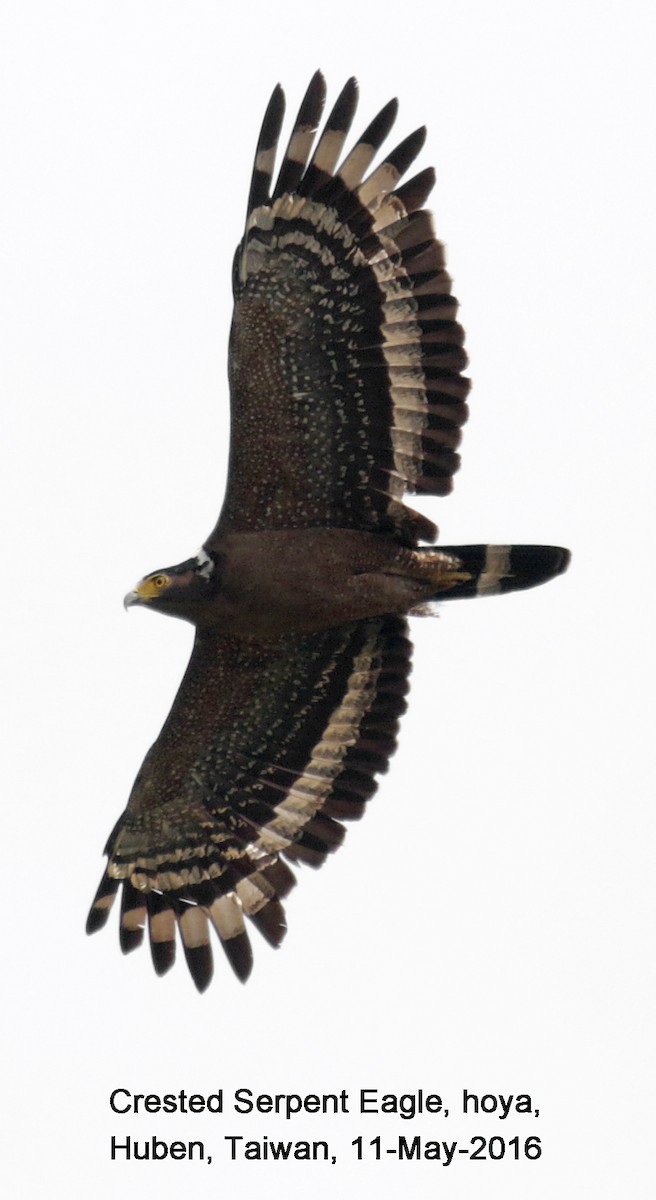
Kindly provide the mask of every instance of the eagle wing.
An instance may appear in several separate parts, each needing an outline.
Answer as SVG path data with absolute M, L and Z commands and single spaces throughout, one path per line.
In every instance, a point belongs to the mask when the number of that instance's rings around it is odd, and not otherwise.
M 237 975 L 245 980 L 253 964 L 244 913 L 274 946 L 281 941 L 286 929 L 281 901 L 295 881 L 283 858 L 319 865 L 341 842 L 344 830 L 340 820 L 359 817 L 376 787 L 373 774 L 384 770 L 395 746 L 398 719 L 404 708 L 411 653 L 404 620 L 384 616 L 302 637 L 290 633 L 267 643 L 236 641 L 214 633 L 198 633 L 191 659 L 170 715 L 138 774 L 128 805 L 105 847 L 110 860 L 88 917 L 89 933 L 104 925 L 118 890 L 122 888 L 120 928 L 121 949 L 128 951 L 140 944 L 147 923 L 153 960 L 159 974 L 174 963 L 176 925 L 192 976 L 201 991 L 209 984 L 213 968 L 208 929 L 213 926 Z
M 435 540 L 434 524 L 401 503 L 404 492 L 444 494 L 451 489 L 469 381 L 460 374 L 467 361 L 441 245 L 434 236 L 430 215 L 422 206 L 435 181 L 433 169 L 424 170 L 399 187 L 400 180 L 424 144 L 424 128 L 410 135 L 366 175 L 396 116 L 397 101 L 388 103 L 337 167 L 355 109 L 358 87 L 353 79 L 346 84 L 326 122 L 313 155 L 308 159 L 326 95 L 323 76 L 317 71 L 304 98 L 273 189 L 273 169 L 284 110 L 283 92 L 275 88 L 265 116 L 255 158 L 245 233 L 236 254 L 233 281 L 235 300 L 230 349 L 232 426 L 228 483 L 225 501 L 216 531 L 323 525 L 385 531 L 401 541 Z

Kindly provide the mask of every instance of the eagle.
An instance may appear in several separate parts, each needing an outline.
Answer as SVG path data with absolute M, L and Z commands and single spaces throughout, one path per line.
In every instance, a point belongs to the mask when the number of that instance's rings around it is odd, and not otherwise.
M 451 490 L 469 388 L 463 337 L 443 252 L 424 204 L 435 181 L 430 167 L 401 182 L 424 144 L 426 128 L 417 129 L 371 167 L 396 118 L 397 100 L 387 103 L 348 152 L 342 153 L 356 109 L 358 83 L 349 78 L 314 144 L 326 97 L 324 77 L 316 71 L 305 93 L 274 182 L 277 149 L 284 116 L 284 91 L 276 85 L 266 110 L 256 150 L 243 235 L 233 265 L 234 312 L 229 347 L 231 426 L 227 488 L 218 522 L 198 552 L 183 563 L 147 574 L 124 600 L 190 621 L 196 629 L 191 658 L 169 715 L 139 771 L 127 805 L 105 845 L 108 862 L 86 923 L 90 933 L 102 927 L 120 890 L 120 948 L 131 952 L 148 935 L 155 971 L 164 974 L 174 963 L 177 931 L 193 981 L 202 992 L 213 977 L 212 929 L 239 979 L 245 981 L 253 966 L 246 917 L 274 947 L 287 932 L 282 902 L 296 881 L 289 863 L 319 866 L 344 840 L 344 822 L 361 817 L 395 748 L 399 719 L 404 711 L 412 656 L 406 617 L 427 612 L 440 601 L 502 593 L 543 583 L 566 569 L 569 553 L 550 546 L 475 545 L 435 547 L 437 528 L 403 502 L 406 492 L 442 496 Z

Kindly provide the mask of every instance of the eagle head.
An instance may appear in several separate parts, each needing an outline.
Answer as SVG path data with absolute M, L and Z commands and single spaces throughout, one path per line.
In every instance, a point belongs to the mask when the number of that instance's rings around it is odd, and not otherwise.
M 216 558 L 202 548 L 195 557 L 176 565 L 155 571 L 145 576 L 124 598 L 125 609 L 135 605 L 141 605 L 195 622 L 202 603 L 211 599 L 215 589 Z

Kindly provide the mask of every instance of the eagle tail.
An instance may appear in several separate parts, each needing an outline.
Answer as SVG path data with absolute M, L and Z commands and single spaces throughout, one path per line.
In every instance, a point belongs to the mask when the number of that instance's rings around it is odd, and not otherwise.
M 448 546 L 425 548 L 419 552 L 427 567 L 435 562 L 437 589 L 433 600 L 445 600 L 499 594 L 532 587 L 548 581 L 565 571 L 570 560 L 570 551 L 559 547 L 535 545 L 503 545 L 482 544 L 462 546 Z M 448 555 L 452 561 L 445 572 L 443 555 Z M 419 605 L 415 615 L 425 610 Z

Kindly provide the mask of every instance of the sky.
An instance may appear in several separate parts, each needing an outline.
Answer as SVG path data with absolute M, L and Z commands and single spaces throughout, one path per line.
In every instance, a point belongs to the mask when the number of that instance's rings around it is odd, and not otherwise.
M 212 0 L 23 1 L 0 10 L 2 403 L 2 675 L 4 802 L 3 1172 L 17 1197 L 124 1196 L 269 1187 L 295 1198 L 350 1193 L 386 1200 L 404 1187 L 419 1197 L 521 1197 L 646 1195 L 652 1173 L 654 998 L 652 523 L 653 519 L 654 17 L 649 3 L 433 3 L 222 6 Z M 183 964 L 158 980 L 145 950 L 121 956 L 115 914 L 104 931 L 88 940 L 83 923 L 103 868 L 102 848 L 168 710 L 191 648 L 190 627 L 122 607 L 122 597 L 143 573 L 193 555 L 219 515 L 230 432 L 226 364 L 232 255 L 242 227 L 255 138 L 271 88 L 281 80 L 293 113 L 316 66 L 325 70 L 330 101 L 353 72 L 361 83 L 357 133 L 392 95 L 399 95 L 398 139 L 425 122 L 429 135 L 418 166 L 436 165 L 432 208 L 461 306 L 474 388 L 454 495 L 421 503 L 447 543 L 532 542 L 570 546 L 569 573 L 536 592 L 446 606 L 438 619 L 414 620 L 415 668 L 398 750 L 368 811 L 320 873 L 305 869 L 286 905 L 290 932 L 276 953 L 253 932 L 255 971 L 244 988 L 219 957 L 211 989 L 198 996 Z M 221 1093 L 223 1113 L 113 1112 L 109 1096 Z M 235 1112 L 237 1089 L 257 1095 L 346 1095 L 343 1113 Z M 111 1138 L 203 1141 L 205 1160 L 111 1161 Z M 246 1160 L 241 1146 L 266 1140 L 327 1140 L 334 1162 Z M 439 1113 L 360 1112 L 360 1092 L 441 1096 Z M 414 1136 L 440 1145 L 440 1158 L 404 1161 L 387 1151 Z M 506 1098 L 494 1111 L 463 1111 L 463 1094 Z

